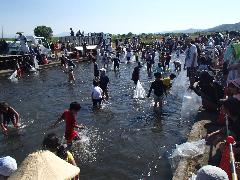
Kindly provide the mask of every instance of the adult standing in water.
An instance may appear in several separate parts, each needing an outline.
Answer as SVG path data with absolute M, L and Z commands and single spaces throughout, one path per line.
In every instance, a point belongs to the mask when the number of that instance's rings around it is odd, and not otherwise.
M 151 94 L 152 90 L 154 90 L 154 103 L 155 101 L 154 107 L 156 108 L 159 104 L 159 108 L 162 108 L 162 102 L 164 94 L 167 96 L 166 89 L 163 83 L 161 73 L 157 73 L 155 74 L 156 78 L 155 81 L 151 83 L 150 89 L 147 97 L 149 98 Z
M 107 75 L 106 74 L 106 69 L 102 68 L 101 70 L 100 68 L 100 76 L 99 85 L 103 92 L 102 94 L 104 99 L 107 100 L 108 100 L 109 97 L 108 92 L 108 87 L 109 79 Z
M 116 57 L 112 59 L 114 67 L 114 71 L 119 70 L 119 67 L 120 61 L 119 57 Z
M 98 79 L 99 77 L 99 70 L 98 65 L 95 61 L 94 63 L 94 75 L 95 79 Z
M 140 62 L 138 62 L 138 64 L 134 69 L 132 75 L 132 80 L 133 80 L 136 85 L 140 77 L 140 68 L 142 67 Z
M 147 71 L 149 75 L 150 72 L 151 74 L 152 68 L 152 60 L 151 55 L 148 51 L 146 55 Z
M 129 63 L 132 55 L 131 52 L 130 48 L 128 48 L 127 51 L 126 57 L 127 59 L 127 63 Z
M 187 77 L 189 78 L 190 84 L 189 88 L 193 88 L 193 83 L 194 85 L 195 79 L 196 69 L 198 65 L 197 60 L 197 47 L 193 44 L 194 43 L 190 41 L 192 40 L 188 38 L 186 41 L 186 43 L 188 47 L 186 53 L 185 63 L 184 68 L 187 68 Z
M 75 84 L 76 82 L 75 76 L 73 70 L 74 69 L 73 66 L 70 66 L 69 69 L 69 73 L 68 71 L 69 75 L 69 83 L 71 84 Z

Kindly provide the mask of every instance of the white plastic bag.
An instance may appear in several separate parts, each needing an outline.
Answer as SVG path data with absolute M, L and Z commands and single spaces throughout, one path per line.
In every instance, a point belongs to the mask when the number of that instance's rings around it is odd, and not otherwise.
M 12 75 L 7 79 L 9 79 L 14 82 L 14 81 L 18 81 L 17 76 L 17 70 L 15 70 Z
M 39 69 L 39 68 L 38 62 L 35 55 L 34 58 L 34 65 L 35 69 Z
M 178 156 L 183 157 L 190 157 L 190 158 L 203 154 L 205 150 L 205 146 L 206 142 L 205 139 L 200 140 L 191 142 L 187 142 L 180 145 L 176 145 L 176 149 L 173 152 L 172 157 Z
M 176 145 L 176 149 L 174 149 L 172 154 L 169 158 L 171 167 L 173 172 L 176 170 L 177 166 L 181 159 L 186 158 L 192 158 L 197 156 L 203 154 L 205 150 L 205 146 L 206 142 L 205 139 L 200 140 L 191 142 L 187 142 L 180 145 Z
M 137 83 L 136 89 L 134 90 L 134 94 L 133 98 L 136 99 L 142 99 L 146 97 L 146 93 L 139 80 Z

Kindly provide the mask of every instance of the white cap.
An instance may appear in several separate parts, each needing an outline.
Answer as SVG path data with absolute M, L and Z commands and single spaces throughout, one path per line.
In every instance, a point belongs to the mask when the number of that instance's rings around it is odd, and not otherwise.
M 229 180 L 227 173 L 225 171 L 218 167 L 209 165 L 205 165 L 207 166 L 204 166 L 200 169 L 199 169 L 197 173 L 196 180 Z
M 105 68 L 101 68 L 100 71 L 105 72 L 106 72 L 106 69 Z
M 13 172 L 17 170 L 17 165 L 16 160 L 9 156 L 4 157 L 0 158 L 0 175 L 2 175 L 6 177 L 10 176 Z

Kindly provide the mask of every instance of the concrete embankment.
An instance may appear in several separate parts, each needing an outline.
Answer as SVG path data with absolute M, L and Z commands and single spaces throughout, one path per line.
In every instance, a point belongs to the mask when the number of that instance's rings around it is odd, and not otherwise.
M 213 165 L 217 162 L 213 163 L 211 162 L 213 158 L 216 154 L 216 148 L 206 145 L 205 148 L 205 153 L 196 157 L 192 158 L 183 158 L 179 163 L 176 170 L 173 175 L 173 180 L 188 180 L 192 175 L 194 173 L 196 174 L 197 170 L 201 168 L 203 166 L 209 164 L 213 164 Z M 196 141 L 205 138 L 206 134 L 218 128 L 213 122 L 216 120 L 216 114 L 205 112 L 203 111 L 198 113 L 197 120 L 192 127 L 191 131 L 188 136 L 188 142 Z
M 61 62 L 59 61 L 53 61 L 48 64 L 44 65 L 39 65 L 40 70 L 43 69 L 45 69 L 53 67 L 59 66 Z M 8 70 L 0 70 L 0 77 L 4 77 L 9 76 L 15 71 L 11 69 L 6 69 Z M 75 63 L 78 63 L 87 61 L 87 58 L 80 58 L 79 60 L 73 59 L 74 64 Z

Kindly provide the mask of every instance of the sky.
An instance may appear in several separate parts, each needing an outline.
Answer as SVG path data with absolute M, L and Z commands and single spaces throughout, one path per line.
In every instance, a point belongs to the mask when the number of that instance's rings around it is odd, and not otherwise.
M 5 36 L 6 35 L 14 34 L 19 31 L 23 32 L 28 35 L 33 33 L 34 28 L 39 25 L 44 25 L 52 27 L 54 36 L 64 32 L 69 32 L 69 28 L 72 27 L 75 32 L 80 29 L 81 31 L 90 32 L 103 32 L 117 34 L 121 34 L 130 32 L 135 33 L 151 33 L 176 30 L 183 30 L 191 28 L 202 29 L 213 27 L 222 24 L 240 22 L 240 15 L 239 10 L 240 4 L 240 0 L 155 0 L 0 0 L 0 24 L 3 28 Z

